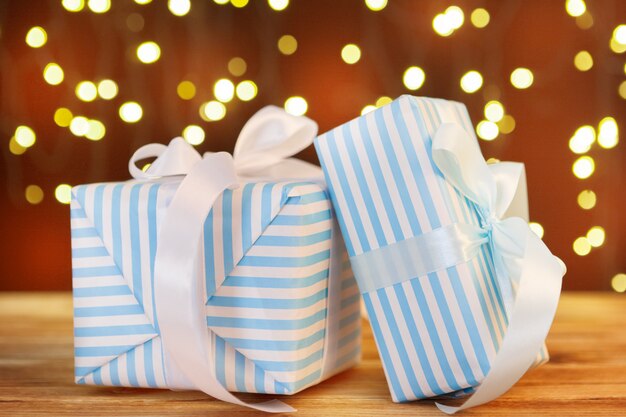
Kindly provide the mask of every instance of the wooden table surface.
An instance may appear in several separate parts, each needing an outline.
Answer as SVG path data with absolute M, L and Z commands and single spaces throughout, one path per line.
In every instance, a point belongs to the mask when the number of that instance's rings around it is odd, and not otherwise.
M 253 411 L 214 400 L 199 392 L 176 392 L 165 390 L 89 386 L 78 386 L 73 384 L 72 307 L 70 293 L 0 293 L 0 415 L 13 416 L 71 415 L 92 416 L 159 416 L 260 415 Z M 567 293 L 563 296 L 548 342 L 552 359 L 550 363 L 528 373 L 511 391 L 492 403 L 467 411 L 465 415 L 488 416 L 554 416 L 585 415 L 626 416 L 626 297 L 618 294 L 600 293 Z M 398 405 L 391 402 L 381 366 L 368 324 L 364 332 L 363 361 L 359 366 L 294 396 L 282 398 L 299 410 L 297 416 L 340 416 L 344 415 L 385 417 L 390 415 L 423 416 L 443 416 L 429 400 Z M 257 395 L 244 395 L 247 400 L 262 399 Z

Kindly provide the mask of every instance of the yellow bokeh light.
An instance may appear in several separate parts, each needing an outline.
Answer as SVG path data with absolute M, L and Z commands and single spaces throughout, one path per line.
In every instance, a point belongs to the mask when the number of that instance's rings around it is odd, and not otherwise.
M 179 83 L 177 87 L 177 93 L 180 98 L 184 100 L 190 100 L 194 98 L 196 94 L 196 88 L 193 82 L 186 80 Z
M 32 128 L 24 125 L 21 125 L 16 128 L 14 135 L 16 141 L 21 147 L 28 148 L 34 145 L 36 141 L 36 135 Z
M 575 67 L 579 70 L 584 72 L 590 70 L 593 66 L 593 58 L 589 52 L 584 50 L 579 52 L 575 55 L 574 62 Z
M 237 8 L 242 8 L 246 6 L 248 4 L 249 0 L 230 0 L 232 5 Z
M 59 85 L 64 79 L 64 73 L 62 68 L 58 64 L 54 63 L 48 63 L 44 69 L 43 74 L 44 79 L 48 84 L 53 85 Z
M 580 179 L 584 179 L 588 178 L 592 175 L 595 170 L 595 163 L 593 159 L 589 156 L 582 156 L 575 161 L 572 167 L 572 170 L 575 176 Z
M 62 5 L 65 10 L 72 12 L 78 12 L 82 10 L 84 8 L 85 4 L 84 0 L 62 0 Z
M 205 141 L 205 132 L 200 126 L 196 125 L 190 125 L 185 127 L 182 133 L 183 138 L 192 145 L 198 145 Z
M 425 73 L 421 67 L 415 66 L 411 66 L 405 70 L 403 77 L 403 82 L 406 88 L 413 91 L 417 90 L 422 87 L 425 81 Z
M 465 18 L 463 10 L 457 6 L 449 6 L 444 13 L 449 23 L 453 30 L 459 29 L 463 25 Z
M 505 112 L 503 105 L 497 100 L 493 100 L 488 102 L 485 106 L 484 110 L 484 114 L 486 119 L 492 122 L 498 122 L 503 119 Z
M 360 60 L 361 56 L 361 50 L 357 45 L 353 44 L 347 44 L 342 48 L 341 52 L 341 56 L 343 61 L 348 64 L 355 64 Z
M 139 103 L 135 102 L 125 102 L 120 106 L 119 111 L 119 115 L 121 119 L 125 122 L 130 123 L 136 123 L 142 118 L 143 114 L 143 110 Z
M 613 290 L 620 293 L 626 292 L 626 274 L 622 273 L 619 273 L 614 276 L 611 280 L 611 285 Z
M 620 43 L 615 40 L 615 38 L 611 38 L 609 45 L 611 50 L 616 53 L 620 54 L 626 51 L 626 45 Z
M 582 154 L 588 152 L 591 148 L 596 139 L 595 129 L 591 126 L 585 125 L 578 128 L 575 133 L 570 139 L 569 143 L 569 147 L 571 151 L 577 154 Z
M 168 8 L 173 15 L 178 16 L 183 16 L 189 13 L 191 8 L 191 4 L 190 0 L 168 0 Z
M 528 88 L 532 85 L 534 80 L 534 76 L 531 70 L 527 68 L 517 68 L 511 73 L 510 80 L 514 87 L 520 89 L 524 89 Z
M 604 117 L 600 122 L 598 128 L 598 143 L 602 148 L 609 149 L 614 148 L 619 142 L 619 129 L 616 120 L 612 117 Z
M 35 26 L 28 31 L 26 35 L 25 40 L 28 45 L 33 48 L 39 48 L 43 46 L 47 41 L 47 33 L 43 28 L 39 26 Z
M 91 11 L 98 14 L 107 12 L 111 7 L 111 1 L 109 0 L 88 0 L 88 6 Z
M 157 43 L 150 41 L 140 44 L 137 48 L 136 53 L 139 60 L 143 63 L 148 64 L 156 62 L 160 58 L 161 52 L 159 45 Z
M 585 30 L 589 29 L 593 27 L 594 21 L 593 16 L 587 11 L 581 15 L 576 17 L 576 25 L 581 29 Z
M 379 11 L 384 9 L 387 5 L 388 1 L 386 0 L 365 0 L 365 4 L 367 8 L 373 11 Z
M 586 237 L 589 243 L 593 247 L 599 247 L 603 245 L 606 237 L 605 229 L 600 226 L 591 227 L 587 233 Z
M 88 120 L 88 129 L 85 135 L 86 138 L 95 141 L 101 140 L 106 134 L 106 129 L 104 125 L 101 121 L 95 120 Z
M 516 126 L 516 123 L 514 118 L 510 115 L 504 115 L 502 119 L 499 121 L 497 123 L 501 133 L 506 134 L 513 132 Z
M 14 136 L 10 138 L 9 145 L 9 150 L 12 154 L 16 155 L 20 155 L 26 152 L 27 148 L 24 147 L 19 144 L 16 140 Z
M 105 79 L 100 81 L 97 86 L 97 90 L 98 94 L 101 98 L 106 100 L 110 100 L 116 97 L 118 93 L 118 87 L 115 81 L 109 79 Z
M 31 204 L 35 205 L 41 203 L 44 197 L 44 193 L 41 187 L 37 185 L 28 185 L 25 190 L 25 199 Z
M 82 116 L 77 116 L 72 119 L 69 126 L 70 131 L 76 136 L 81 137 L 86 135 L 89 130 L 90 124 L 89 126 L 89 121 L 86 117 Z
M 585 256 L 590 253 L 592 247 L 586 237 L 579 237 L 574 241 L 573 245 L 573 249 L 576 254 L 580 256 Z
M 612 37 L 618 43 L 622 45 L 626 45 L 626 24 L 620 24 L 614 29 Z
M 228 71 L 234 76 L 241 76 L 245 73 L 247 69 L 247 65 L 245 60 L 243 58 L 237 57 L 233 57 L 235 58 L 230 59 L 228 63 Z
M 376 107 L 381 107 L 390 104 L 393 100 L 393 99 L 387 96 L 382 96 L 378 98 L 375 104 Z
M 239 83 L 236 88 L 236 94 L 239 99 L 243 101 L 249 101 L 256 97 L 258 90 L 257 86 L 254 82 L 249 80 L 246 80 Z
M 583 209 L 588 210 L 594 208 L 597 202 L 597 197 L 594 191 L 590 190 L 583 190 L 578 194 L 577 201 L 578 205 Z
M 306 100 L 302 97 L 298 96 L 292 96 L 287 99 L 284 104 L 285 110 L 289 113 L 296 116 L 301 116 L 307 113 L 308 108 L 308 104 Z
M 71 201 L 71 186 L 67 184 L 59 184 L 55 189 L 55 197 L 60 203 L 65 204 L 69 204 Z
M 585 0 L 566 0 L 566 4 L 565 5 L 566 11 L 569 15 L 573 17 L 577 17 L 582 15 L 585 13 L 586 9 L 586 5 L 584 1 Z
M 284 35 L 279 38 L 277 45 L 280 52 L 285 55 L 291 55 L 297 51 L 298 44 L 296 38 L 291 35 Z
M 446 14 L 440 13 L 433 18 L 432 25 L 433 28 L 436 33 L 441 36 L 446 37 L 450 35 L 454 32 L 453 22 Z
M 210 121 L 216 121 L 220 120 L 224 118 L 226 114 L 226 108 L 224 104 L 218 101 L 209 101 L 201 106 L 201 113 L 205 119 L 205 120 Z
M 54 120 L 57 125 L 61 127 L 68 127 L 70 124 L 73 117 L 72 113 L 69 109 L 65 108 L 60 108 L 55 111 L 54 118 Z
M 497 124 L 490 121 L 484 120 L 479 122 L 476 128 L 477 135 L 482 139 L 487 141 L 491 141 L 496 139 L 499 134 L 499 128 Z
M 376 110 L 377 107 L 374 105 L 366 105 L 361 111 L 360 115 L 364 115 L 374 110 Z
M 235 93 L 235 87 L 232 81 L 228 79 L 220 79 L 215 83 L 213 91 L 215 98 L 220 101 L 224 103 L 230 102 L 233 98 Z
M 477 28 L 484 28 L 489 24 L 490 20 L 490 14 L 486 9 L 482 8 L 476 8 L 471 14 L 470 19 L 473 25 Z
M 618 93 L 620 96 L 622 98 L 626 100 L 626 81 L 624 81 L 619 85 L 618 89 Z
M 472 70 L 467 72 L 461 77 L 460 81 L 460 85 L 462 90 L 467 93 L 473 93 L 477 91 L 482 87 L 483 83 L 483 78 L 479 71 Z
M 289 0 L 268 0 L 268 4 L 273 10 L 277 11 L 281 11 L 287 8 L 289 4 Z
M 135 2 L 136 3 L 140 5 L 144 5 L 148 4 L 152 2 L 152 0 L 134 0 Z
M 81 101 L 88 102 L 95 100 L 98 94 L 98 90 L 96 86 L 93 82 L 89 81 L 83 81 L 78 83 L 75 89 L 75 94 Z
M 214 2 L 215 3 L 220 5 L 224 5 L 228 3 L 229 3 L 230 0 L 213 0 Z
M 529 222 L 529 226 L 532 231 L 540 238 L 543 238 L 544 234 L 544 230 L 543 226 L 539 223 L 535 222 Z

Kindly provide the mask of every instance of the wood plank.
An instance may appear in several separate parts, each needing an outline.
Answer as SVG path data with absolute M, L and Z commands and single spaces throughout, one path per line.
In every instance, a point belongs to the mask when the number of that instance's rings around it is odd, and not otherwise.
M 213 400 L 202 393 L 144 389 L 80 386 L 73 384 L 72 307 L 70 293 L 0 293 L 0 416 L 73 416 L 148 416 L 201 416 L 216 415 L 251 416 L 260 414 L 236 406 Z M 565 293 L 563 297 L 548 342 L 552 358 L 550 363 L 530 372 L 506 395 L 487 405 L 467 411 L 465 415 L 488 416 L 558 416 L 569 415 L 592 416 L 606 415 L 615 416 L 626 415 L 626 333 L 623 328 L 626 315 L 626 298 L 620 294 L 602 293 Z M 431 400 L 398 405 L 391 402 L 381 366 L 368 324 L 364 330 L 363 361 L 359 366 L 291 397 L 282 397 L 286 402 L 299 409 L 298 416 L 405 416 L 429 416 L 444 415 L 435 409 Z M 267 399 L 259 395 L 241 395 L 247 400 Z

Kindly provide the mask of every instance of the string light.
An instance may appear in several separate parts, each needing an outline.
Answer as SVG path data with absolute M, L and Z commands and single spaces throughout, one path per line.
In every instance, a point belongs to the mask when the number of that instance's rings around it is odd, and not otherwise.
M 576 254 L 580 256 L 585 256 L 589 254 L 592 248 L 591 244 L 589 242 L 586 237 L 579 237 L 574 241 L 573 245 L 573 249 Z
M 571 151 L 577 154 L 583 154 L 589 151 L 596 139 L 595 129 L 591 126 L 585 125 L 578 128 L 575 133 L 570 139 L 569 143 L 569 147 Z
M 95 141 L 99 141 L 105 136 L 106 132 L 106 128 L 102 122 L 94 119 L 88 121 L 88 128 L 85 134 L 85 138 Z
M 421 67 L 415 66 L 411 66 L 405 70 L 403 77 L 403 82 L 406 88 L 413 91 L 417 90 L 421 88 L 425 81 L 425 73 Z
M 176 16 L 183 16 L 189 13 L 191 8 L 191 4 L 190 0 L 168 0 L 168 8 L 171 13 Z
M 247 65 L 245 60 L 243 58 L 237 57 L 233 57 L 235 58 L 230 59 L 228 63 L 228 69 L 230 73 L 234 76 L 241 76 L 245 73 L 247 69 Z
M 470 19 L 472 24 L 477 28 L 481 29 L 485 27 L 489 24 L 490 20 L 490 14 L 486 9 L 482 8 L 476 8 L 471 14 Z
M 580 179 L 584 179 L 588 178 L 592 175 L 595 170 L 595 163 L 593 159 L 589 156 L 582 156 L 575 161 L 572 167 L 572 170 L 575 176 Z
M 62 0 L 62 5 L 64 9 L 70 12 L 77 12 L 81 11 L 84 7 L 85 5 L 84 0 Z
M 360 115 L 364 115 L 374 110 L 376 110 L 377 107 L 374 105 L 366 105 L 361 111 Z
M 53 85 L 58 85 L 63 82 L 64 78 L 64 72 L 62 68 L 58 64 L 54 63 L 48 63 L 44 69 L 43 74 L 44 79 L 48 84 Z
M 602 148 L 609 149 L 613 148 L 618 145 L 619 139 L 619 131 L 617 123 L 613 117 L 604 117 L 600 122 L 598 128 L 598 143 Z
M 476 128 L 477 135 L 482 139 L 487 141 L 491 141 L 496 139 L 499 133 L 499 129 L 497 124 L 490 121 L 484 120 L 479 122 Z
M 597 202 L 597 198 L 595 192 L 591 190 L 583 190 L 578 194 L 577 201 L 578 204 L 582 209 L 587 210 L 594 208 Z
M 467 72 L 461 77 L 460 81 L 460 85 L 462 90 L 467 93 L 473 93 L 477 91 L 482 87 L 483 83 L 483 78 L 479 71 L 472 70 Z
M 89 81 L 83 81 L 78 83 L 75 89 L 75 94 L 81 101 L 88 102 L 94 101 L 98 94 L 98 90 L 96 86 L 93 82 Z
M 626 274 L 620 273 L 612 277 L 611 281 L 611 285 L 614 291 L 621 293 L 626 292 Z
M 71 201 L 71 186 L 67 184 L 59 184 L 55 189 L 55 197 L 60 203 L 65 204 L 69 204 Z
M 583 72 L 590 70 L 593 66 L 593 59 L 591 55 L 588 51 L 583 50 L 577 53 L 574 59 L 574 64 L 577 69 Z
M 297 49 L 298 45 L 297 41 L 295 37 L 291 35 L 284 35 L 279 38 L 277 45 L 280 52 L 285 55 L 291 55 L 295 53 Z
M 106 80 L 102 80 L 98 83 L 97 90 L 98 94 L 101 98 L 106 100 L 110 100 L 116 97 L 118 93 L 118 87 L 115 81 L 108 79 L 104 79 Z
M 120 106 L 119 111 L 119 115 L 122 120 L 127 123 L 135 123 L 139 121 L 143 116 L 143 112 L 142 108 L 139 103 L 135 102 L 125 102 Z
M 190 100 L 194 98 L 196 93 L 196 88 L 193 82 L 185 80 L 179 83 L 177 87 L 177 93 L 180 98 L 184 100 Z
M 511 73 L 510 80 L 514 87 L 520 89 L 527 89 L 532 85 L 534 80 L 534 76 L 531 70 L 527 68 L 517 68 Z
M 365 0 L 365 4 L 367 8 L 373 11 L 380 11 L 384 9 L 387 5 L 388 1 L 386 0 Z
M 496 100 L 492 100 L 487 103 L 484 108 L 484 114 L 486 119 L 492 122 L 498 122 L 503 119 L 505 111 L 503 106 L 500 102 Z
M 200 126 L 196 125 L 189 125 L 183 130 L 182 135 L 185 140 L 192 145 L 198 145 L 205 141 L 205 132 Z
M 288 7 L 289 3 L 289 0 L 268 0 L 269 7 L 276 11 L 280 11 L 284 10 Z
M 9 142 L 9 151 L 14 155 L 21 155 L 28 149 L 22 146 L 16 141 L 15 136 L 12 136 Z
M 512 133 L 516 126 L 516 124 L 515 119 L 510 115 L 504 115 L 502 119 L 501 120 L 497 122 L 497 124 L 501 133 L 506 134 Z
M 208 121 L 216 121 L 220 120 L 224 118 L 226 114 L 226 108 L 222 102 L 216 101 L 211 101 L 204 103 L 201 107 L 201 115 Z
M 27 45 L 33 48 L 39 48 L 45 45 L 47 41 L 47 33 L 43 28 L 39 26 L 35 26 L 30 29 L 26 34 L 25 41 Z
M 57 125 L 61 127 L 68 127 L 70 124 L 73 117 L 72 113 L 69 109 L 65 108 L 60 108 L 55 111 L 54 118 L 54 120 Z
M 307 113 L 308 108 L 308 104 L 306 100 L 302 97 L 298 96 L 292 96 L 287 99 L 284 104 L 285 110 L 289 113 L 296 116 L 301 116 Z
M 69 128 L 72 134 L 79 137 L 85 136 L 89 130 L 89 121 L 86 117 L 82 116 L 75 116 L 70 123 Z
M 348 64 L 355 64 L 360 60 L 361 56 L 361 50 L 357 45 L 353 44 L 347 44 L 342 48 L 341 55 L 343 61 Z
M 586 237 L 588 241 L 591 246 L 596 248 L 602 246 L 605 240 L 606 236 L 605 230 L 600 226 L 591 227 L 587 233 Z
M 239 83 L 236 88 L 236 94 L 239 99 L 243 101 L 249 101 L 256 97 L 258 89 L 255 83 L 249 80 L 246 80 Z
M 110 0 L 89 0 L 88 2 L 88 6 L 91 11 L 95 13 L 100 14 L 105 13 L 110 10 L 111 6 L 111 4 Z
M 28 203 L 35 205 L 41 203 L 44 197 L 44 193 L 42 189 L 37 185 L 28 185 L 25 190 L 25 198 Z
M 580 16 L 584 14 L 586 10 L 586 5 L 584 1 L 585 0 L 567 0 L 565 5 L 566 11 L 569 15 L 573 17 L 577 17 Z
M 220 79 L 215 83 L 213 91 L 216 99 L 224 103 L 230 102 L 233 98 L 235 93 L 235 87 L 232 81 L 225 79 Z
M 142 43 L 138 46 L 136 51 L 138 59 L 143 63 L 148 64 L 156 62 L 160 58 L 161 52 L 159 45 L 157 43 L 150 41 Z
M 543 238 L 544 234 L 544 230 L 543 226 L 539 223 L 535 222 L 529 222 L 529 226 L 532 231 L 540 238 Z
M 18 144 L 24 148 L 28 148 L 34 145 L 36 141 L 36 135 L 32 128 L 24 125 L 21 125 L 16 128 L 14 135 L 15 139 Z

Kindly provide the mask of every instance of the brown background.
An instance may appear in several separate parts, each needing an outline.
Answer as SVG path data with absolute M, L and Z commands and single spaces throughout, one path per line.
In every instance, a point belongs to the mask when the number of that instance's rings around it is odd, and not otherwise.
M 209 0 L 192 0 L 192 11 L 185 17 L 171 16 L 164 0 L 141 6 L 129 0 L 114 0 L 110 11 L 99 16 L 87 10 L 68 14 L 57 1 L 0 1 L 0 154 L 0 290 L 38 290 L 71 288 L 69 208 L 54 200 L 54 188 L 61 183 L 75 184 L 128 179 L 127 162 L 134 149 L 147 142 L 166 142 L 190 123 L 202 125 L 208 136 L 199 151 L 232 150 L 238 131 L 248 117 L 265 104 L 281 104 L 291 95 L 303 95 L 309 103 L 308 116 L 318 121 L 322 132 L 357 116 L 362 108 L 383 95 L 394 97 L 407 92 L 402 83 L 402 74 L 409 65 L 420 65 L 426 72 L 426 83 L 416 94 L 465 101 L 476 124 L 481 119 L 483 106 L 490 99 L 498 98 L 518 122 L 515 131 L 492 142 L 480 141 L 484 156 L 526 162 L 532 219 L 544 225 L 546 243 L 568 264 L 565 289 L 609 289 L 611 276 L 626 271 L 626 208 L 624 164 L 626 153 L 623 142 L 610 151 L 595 146 L 589 153 L 597 162 L 594 176 L 584 181 L 573 177 L 570 166 L 577 157 L 568 148 L 568 141 L 577 127 L 586 124 L 596 125 L 603 116 L 614 116 L 620 127 L 626 126 L 625 103 L 616 92 L 624 78 L 625 57 L 611 52 L 609 42 L 615 25 L 626 22 L 626 2 L 615 0 L 586 1 L 596 24 L 583 31 L 565 11 L 564 1 L 454 1 L 465 10 L 466 24 L 448 39 L 435 35 L 430 22 L 452 2 L 392 0 L 382 12 L 368 11 L 362 0 L 322 1 L 293 0 L 285 11 L 273 12 L 263 0 L 253 0 L 244 9 L 218 5 Z M 212 84 L 221 77 L 255 80 L 260 93 L 252 102 L 228 102 L 228 114 L 222 121 L 207 124 L 198 117 L 198 105 L 212 98 Z M 76 137 L 53 123 L 54 110 L 62 106 L 105 122 L 107 134 L 99 143 Z M 80 102 L 73 93 L 78 81 L 111 78 L 120 84 L 120 94 L 112 101 Z M 571 243 L 595 224 L 606 228 L 606 243 L 583 258 L 574 254 Z M 8 141 L 19 123 L 31 126 L 37 133 L 37 144 L 20 157 L 9 153 Z M 161 60 L 149 66 L 139 63 L 133 53 L 137 45 L 148 39 L 161 44 Z M 144 108 L 144 118 L 135 125 L 124 124 L 117 115 L 118 105 L 127 100 L 137 100 Z M 515 90 L 509 82 L 510 71 L 519 66 L 533 69 L 536 81 L 529 90 Z M 459 89 L 459 77 L 472 68 L 480 71 L 486 80 L 482 90 L 468 95 Z M 44 65 L 55 60 L 65 69 L 65 82 L 55 87 L 46 84 L 41 76 Z M 48 43 L 41 49 L 31 49 L 23 42 L 27 30 L 37 24 L 48 31 Z M 354 42 L 362 48 L 362 59 L 355 65 L 347 65 L 339 58 L 343 44 Z M 275 46 L 282 34 L 293 34 L 299 42 L 296 54 L 283 57 Z M 599 202 L 593 210 L 584 211 L 575 203 L 577 194 L 586 187 L 595 191 Z M 483 6 L 491 12 L 491 23 L 483 30 L 469 24 L 470 11 Z M 182 101 L 176 94 L 176 85 L 185 78 L 194 81 L 199 91 L 192 101 Z M 594 68 L 584 73 L 574 69 L 573 56 L 584 48 L 594 56 Z M 246 58 L 249 71 L 241 78 L 231 77 L 226 64 L 234 55 Z M 27 204 L 23 191 L 28 184 L 41 185 L 46 196 L 40 205 Z M 127 15 L 139 12 L 145 20 L 145 28 L 136 34 L 126 28 Z M 317 161 L 312 147 L 300 156 L 310 161 Z

